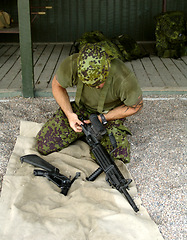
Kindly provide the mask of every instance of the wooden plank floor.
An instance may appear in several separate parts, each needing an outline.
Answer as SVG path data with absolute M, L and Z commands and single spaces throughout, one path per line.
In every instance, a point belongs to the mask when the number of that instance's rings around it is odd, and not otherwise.
M 141 87 L 144 92 L 177 92 L 187 92 L 187 56 L 178 59 L 160 58 L 155 55 L 154 44 L 149 43 L 141 44 L 141 46 L 144 51 L 150 53 L 150 56 L 124 63 L 135 73 L 139 81 Z M 51 94 L 51 82 L 56 71 L 59 65 L 70 53 L 72 44 L 34 44 L 33 47 L 34 74 L 35 84 L 35 88 L 37 93 L 43 92 L 43 97 L 47 93 Z M 17 92 L 21 92 L 22 85 L 21 74 L 21 66 L 19 45 L 13 44 L 14 45 L 0 44 L 0 96 L 6 96 L 6 93 Z M 69 89 L 69 92 L 75 92 L 75 89 Z

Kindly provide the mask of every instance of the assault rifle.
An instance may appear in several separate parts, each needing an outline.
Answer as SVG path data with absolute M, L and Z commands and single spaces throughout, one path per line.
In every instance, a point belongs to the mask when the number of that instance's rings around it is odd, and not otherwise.
M 106 175 L 106 180 L 109 184 L 111 186 L 117 189 L 120 193 L 124 194 L 127 200 L 132 207 L 135 212 L 138 212 L 139 210 L 135 203 L 129 194 L 127 190 L 129 185 L 132 181 L 131 179 L 125 179 L 124 177 L 115 163 L 113 158 L 112 157 L 103 146 L 100 142 L 100 140 L 107 132 L 106 128 L 104 126 L 99 120 L 96 114 L 91 114 L 90 117 L 91 124 L 82 124 L 81 126 L 86 138 L 86 140 L 88 144 L 91 148 L 91 150 L 95 157 L 98 164 L 101 166 L 88 177 L 87 178 L 88 181 L 93 181 L 104 171 Z M 115 139 L 112 133 L 109 135 L 112 146 L 113 144 L 114 151 L 117 146 Z
M 66 196 L 72 184 L 80 175 L 80 174 L 78 171 L 75 176 L 71 181 L 71 178 L 69 178 L 61 174 L 60 175 L 59 169 L 49 163 L 43 159 L 38 156 L 34 154 L 29 154 L 31 155 L 27 155 L 20 157 L 21 162 L 23 163 L 24 162 L 28 163 L 36 167 L 38 167 L 45 170 L 36 169 L 35 168 L 33 172 L 35 176 L 41 176 L 45 177 L 50 181 L 51 181 L 55 184 L 60 188 L 61 188 L 61 193 Z

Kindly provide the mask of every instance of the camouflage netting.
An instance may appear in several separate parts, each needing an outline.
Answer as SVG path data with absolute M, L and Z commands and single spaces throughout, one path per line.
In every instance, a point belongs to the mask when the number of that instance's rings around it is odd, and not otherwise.
M 155 32 L 156 38 L 156 46 L 157 54 L 159 57 L 163 57 L 178 58 L 184 55 L 187 55 L 187 48 L 186 46 L 187 40 L 186 23 L 184 14 L 185 13 L 176 11 L 177 12 L 169 12 L 163 13 L 161 14 L 156 17 L 156 28 Z
M 87 43 L 95 43 L 102 42 L 102 44 L 105 48 L 108 55 L 112 58 L 118 58 L 122 60 L 123 61 L 128 61 L 146 56 L 141 50 L 136 41 L 129 36 L 127 35 L 122 35 L 115 38 L 109 39 L 103 35 L 104 34 L 99 31 L 95 31 L 91 32 L 87 32 L 82 35 L 76 42 L 75 40 L 74 48 L 72 53 L 79 52 L 82 47 Z

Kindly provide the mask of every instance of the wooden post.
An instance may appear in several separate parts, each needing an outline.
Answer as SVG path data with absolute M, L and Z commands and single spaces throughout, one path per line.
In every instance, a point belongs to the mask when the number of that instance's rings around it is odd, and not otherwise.
M 167 7 L 167 0 L 163 0 L 162 9 L 163 14 L 165 11 L 166 13 Z
M 19 27 L 20 47 L 21 62 L 22 74 L 22 86 L 23 96 L 26 97 L 34 97 L 34 79 L 33 62 L 32 41 L 31 36 L 31 32 L 30 11 L 30 1 L 28 0 L 18 0 L 18 9 Z

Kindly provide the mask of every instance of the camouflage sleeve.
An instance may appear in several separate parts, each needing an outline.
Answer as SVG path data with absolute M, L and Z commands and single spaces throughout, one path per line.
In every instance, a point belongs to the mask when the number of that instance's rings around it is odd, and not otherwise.
M 141 99 L 142 93 L 141 89 L 138 83 L 138 81 L 134 73 L 130 73 L 126 78 L 121 81 L 120 92 L 120 98 L 123 103 L 127 106 L 132 106 L 136 104 L 138 104 Z
M 72 87 L 76 85 L 77 83 L 76 70 L 77 72 L 77 63 L 76 58 L 77 60 L 77 54 L 67 57 L 63 62 L 62 62 L 57 70 L 56 74 L 57 78 L 57 80 L 63 88 Z

